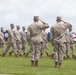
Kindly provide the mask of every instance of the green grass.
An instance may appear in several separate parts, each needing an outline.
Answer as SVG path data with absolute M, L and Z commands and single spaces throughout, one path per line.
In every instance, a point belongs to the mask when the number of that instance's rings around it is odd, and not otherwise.
M 28 58 L 25 58 L 24 56 L 16 58 L 15 58 L 14 54 L 11 56 L 10 57 L 7 53 L 6 57 L 0 57 L 0 74 L 7 74 L 22 75 L 76 75 L 76 60 L 75 60 L 72 58 L 68 60 L 64 60 L 62 66 L 62 68 L 54 68 L 54 63 L 53 58 L 52 60 L 49 56 L 48 58 L 44 52 L 43 58 L 40 59 L 39 63 L 39 67 L 38 68 L 34 67 L 31 67 L 30 64 L 30 54 Z M 49 42 L 49 53 L 52 53 L 53 52 L 53 48 Z M 27 49 L 28 51 L 29 47 L 29 45 Z

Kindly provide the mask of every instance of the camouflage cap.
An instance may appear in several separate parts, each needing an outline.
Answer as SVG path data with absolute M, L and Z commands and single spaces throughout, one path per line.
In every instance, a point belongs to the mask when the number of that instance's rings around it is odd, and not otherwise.
M 39 16 L 34 16 L 34 19 L 39 19 Z
M 26 28 L 24 25 L 22 28 Z
M 18 28 L 21 28 L 19 27 L 21 26 L 17 25 Z
M 55 20 L 62 20 L 62 17 L 61 16 L 57 16 L 57 19 Z

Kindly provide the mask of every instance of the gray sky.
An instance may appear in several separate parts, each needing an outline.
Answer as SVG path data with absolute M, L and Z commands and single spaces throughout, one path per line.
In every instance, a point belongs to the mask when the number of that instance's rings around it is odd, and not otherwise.
M 76 25 L 75 27 L 76 21 L 75 22 L 76 18 L 76 0 L 0 0 L 0 27 L 4 27 L 4 29 L 9 29 L 9 27 L 10 23 L 14 23 L 16 25 L 20 25 L 22 27 L 24 24 L 27 28 L 33 21 L 33 17 L 34 15 L 38 15 L 40 16 L 40 20 L 41 19 L 49 24 L 50 27 L 56 23 L 56 16 L 62 16 L 62 19 L 65 21 L 70 22 L 73 26 L 73 31 L 75 31 L 76 33 Z M 50 28 L 46 30 L 47 32 L 51 29 Z

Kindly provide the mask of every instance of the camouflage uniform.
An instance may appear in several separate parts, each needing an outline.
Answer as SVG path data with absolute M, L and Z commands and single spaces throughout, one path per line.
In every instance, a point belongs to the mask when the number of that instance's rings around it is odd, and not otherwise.
M 47 34 L 43 29 L 42 34 L 43 42 L 41 46 L 42 47 L 41 50 L 42 55 L 44 50 L 45 49 L 46 49 L 46 53 L 48 57 L 48 42 L 47 38 Z
M 26 46 L 27 40 L 27 36 L 24 30 L 21 32 L 21 36 L 22 44 L 22 49 L 25 56 L 26 53 Z M 22 29 L 24 28 L 25 30 L 25 26 L 23 26 Z
M 49 27 L 47 23 L 41 22 L 44 24 L 37 23 L 39 22 L 35 22 L 31 24 L 28 28 L 28 38 L 31 42 L 32 55 L 31 56 L 32 65 L 34 65 L 34 60 L 35 62 L 36 67 L 37 65 L 39 60 L 41 47 L 41 43 L 43 42 L 42 34 L 42 30 Z M 37 19 L 39 17 L 35 16 L 34 19 Z
M 74 59 L 75 53 L 75 49 L 74 44 L 73 37 L 70 30 L 68 32 L 68 37 L 70 41 L 69 43 L 69 47 L 70 45 L 69 50 L 71 47 L 72 51 L 72 55 Z M 69 56 L 69 51 L 68 54 Z
M 4 46 L 5 42 L 4 38 L 4 34 L 0 31 L 0 48 L 2 48 L 2 53 L 4 50 Z
M 64 48 L 65 36 L 65 34 L 64 34 L 67 29 L 73 26 L 69 25 L 71 24 L 61 22 L 57 22 L 54 26 L 51 27 L 51 32 L 50 30 L 51 34 L 51 40 L 52 44 L 54 47 L 54 57 L 55 67 L 60 67 L 63 59 L 63 54 L 64 50 L 63 52 Z M 57 20 L 61 20 L 61 17 L 57 17 Z
M 21 55 L 22 55 L 21 51 L 22 47 L 21 40 L 21 33 L 18 31 L 20 30 L 16 30 L 15 32 L 15 36 L 17 40 L 16 42 L 17 48 L 17 52 Z M 19 24 L 17 27 L 21 28 L 20 27 Z
M 65 34 L 65 38 L 64 45 L 64 51 L 63 49 L 64 54 L 64 58 L 65 60 L 68 56 L 69 59 L 69 54 L 70 44 L 69 46 L 70 41 L 68 37 L 68 31 L 66 30 L 64 34 Z
M 16 58 L 18 54 L 17 51 L 16 40 L 17 40 L 14 35 L 13 33 L 13 29 L 9 29 L 11 30 L 8 30 L 8 36 L 9 34 L 7 46 L 4 51 L 2 55 L 3 56 L 5 56 L 6 52 L 7 53 L 11 46 L 12 46 L 13 50 L 13 53 L 14 51 Z M 13 26 L 13 24 L 10 25 Z

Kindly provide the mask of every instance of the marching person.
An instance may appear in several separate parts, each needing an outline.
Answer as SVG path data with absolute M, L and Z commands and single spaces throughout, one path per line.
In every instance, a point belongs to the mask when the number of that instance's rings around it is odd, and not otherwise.
M 27 34 L 25 33 L 26 27 L 24 26 L 22 28 L 21 37 L 22 45 L 22 49 L 25 56 L 26 54 L 26 48 L 27 38 Z
M 15 24 L 10 24 L 10 29 L 8 30 L 8 34 L 9 36 L 7 46 L 4 51 L 2 55 L 4 57 L 10 48 L 11 46 L 13 49 L 13 51 L 15 55 L 16 58 L 18 55 L 16 43 L 17 40 L 13 33 L 14 25 Z

